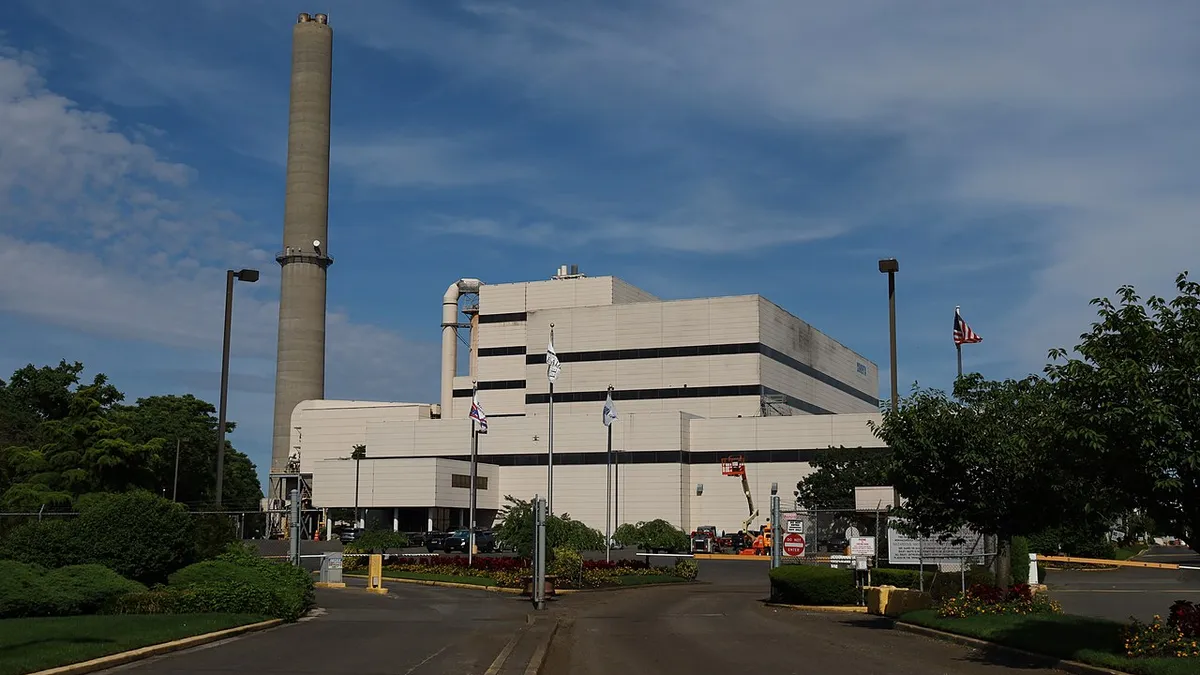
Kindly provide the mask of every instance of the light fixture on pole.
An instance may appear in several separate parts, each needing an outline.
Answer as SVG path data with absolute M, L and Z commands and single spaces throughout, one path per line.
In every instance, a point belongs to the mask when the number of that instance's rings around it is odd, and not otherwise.
M 258 270 L 250 269 L 243 269 L 238 271 L 228 270 L 226 278 L 226 289 L 223 346 L 218 428 L 217 463 L 215 501 L 216 507 L 221 507 L 223 498 L 224 460 L 227 409 L 231 330 L 234 283 L 235 279 L 248 283 L 253 283 L 259 280 L 260 274 Z
M 895 286 L 895 275 L 899 269 L 898 261 L 894 258 L 880 259 L 877 267 L 881 273 L 888 274 L 889 320 L 890 354 L 891 404 L 892 412 L 896 412 L 898 408 L 897 340 L 896 323 Z

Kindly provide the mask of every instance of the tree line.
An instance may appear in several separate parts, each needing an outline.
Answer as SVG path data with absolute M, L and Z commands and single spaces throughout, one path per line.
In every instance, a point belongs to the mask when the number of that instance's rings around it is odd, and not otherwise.
M 1102 537 L 1113 529 L 1158 531 L 1178 536 L 1196 548 L 1200 514 L 1200 286 L 1184 273 L 1176 277 L 1177 298 L 1140 297 L 1132 286 L 1119 287 L 1115 300 L 1100 297 L 1092 301 L 1099 316 L 1072 351 L 1053 348 L 1041 375 L 995 381 L 973 373 L 957 379 L 952 392 L 916 387 L 872 428 L 888 449 L 833 450 L 815 460 L 816 472 L 797 483 L 800 502 L 812 508 L 852 506 L 854 485 L 893 485 L 906 502 L 898 512 L 920 534 L 954 531 L 963 526 L 998 536 L 1002 540 L 1051 532 L 1061 539 L 1084 534 Z
M 7 381 L 0 380 L 0 512 L 64 511 L 73 509 L 84 495 L 146 490 L 196 509 L 212 508 L 214 502 L 218 432 L 216 407 L 189 394 L 145 397 L 128 406 L 124 395 L 101 373 L 89 380 L 83 379 L 83 363 L 62 361 L 55 366 L 26 366 L 15 371 Z M 226 441 L 222 507 L 228 510 L 258 510 L 263 493 L 254 463 Z M 235 429 L 235 423 L 227 422 L 227 432 Z

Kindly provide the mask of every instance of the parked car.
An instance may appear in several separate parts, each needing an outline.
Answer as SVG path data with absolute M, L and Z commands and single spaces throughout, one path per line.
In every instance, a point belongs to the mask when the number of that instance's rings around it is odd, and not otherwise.
M 334 534 L 343 544 L 355 541 L 362 532 L 361 529 L 350 526 L 345 527 L 340 529 L 341 530 L 335 529 Z
M 431 553 L 443 550 L 444 543 L 451 533 L 443 532 L 427 532 L 424 537 L 424 545 L 427 551 Z
M 444 540 L 443 551 L 452 552 L 456 551 L 467 552 L 469 546 L 470 536 L 469 530 L 463 529 L 454 532 Z M 495 551 L 496 545 L 493 533 L 487 530 L 477 530 L 475 534 L 475 543 L 480 553 L 490 553 Z

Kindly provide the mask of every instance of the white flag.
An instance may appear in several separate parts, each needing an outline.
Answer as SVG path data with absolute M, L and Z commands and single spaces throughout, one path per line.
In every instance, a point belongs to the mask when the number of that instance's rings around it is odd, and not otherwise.
M 556 380 L 561 368 L 561 365 L 556 353 L 553 343 L 553 329 L 551 329 L 546 356 L 546 361 L 548 368 L 547 376 L 550 383 L 553 384 Z
M 611 425 L 613 421 L 617 419 L 618 416 L 614 404 L 611 391 L 609 391 L 603 409 L 603 422 L 606 427 Z
M 477 391 L 473 393 L 472 404 L 469 417 L 478 423 L 478 433 L 483 434 L 487 434 L 488 426 L 487 417 L 479 401 Z

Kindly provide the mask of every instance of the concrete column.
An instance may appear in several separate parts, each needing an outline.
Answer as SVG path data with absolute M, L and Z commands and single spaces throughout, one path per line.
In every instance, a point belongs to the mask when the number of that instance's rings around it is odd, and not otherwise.
M 399 532 L 399 522 L 400 508 L 393 508 L 393 532 Z
M 271 471 L 281 473 L 289 460 L 291 415 L 298 402 L 324 398 L 326 307 L 326 269 L 333 261 L 327 254 L 332 47 L 332 30 L 325 15 L 302 14 L 293 30 L 293 41 L 284 216 L 283 250 L 276 257 L 282 268 Z
M 427 510 L 427 526 L 426 531 L 431 533 L 434 529 L 434 507 L 429 507 Z

